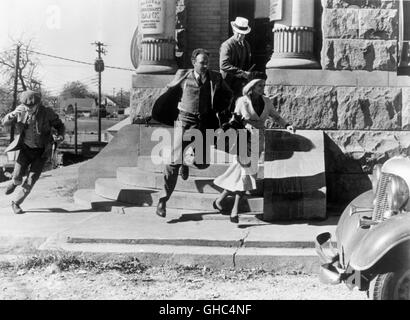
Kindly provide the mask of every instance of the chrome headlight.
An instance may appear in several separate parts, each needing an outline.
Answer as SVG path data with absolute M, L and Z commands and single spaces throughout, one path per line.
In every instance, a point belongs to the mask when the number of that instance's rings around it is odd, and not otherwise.
M 374 195 L 378 194 L 377 193 L 377 189 L 378 183 L 382 174 L 382 165 L 380 164 L 376 164 L 373 169 L 372 180 L 372 187 Z
M 390 180 L 389 185 L 387 189 L 387 201 L 388 207 L 390 212 L 386 212 L 386 218 L 390 217 L 391 214 L 395 214 L 401 211 L 407 203 L 409 198 L 409 188 L 406 182 L 401 178 L 397 176 L 393 176 Z

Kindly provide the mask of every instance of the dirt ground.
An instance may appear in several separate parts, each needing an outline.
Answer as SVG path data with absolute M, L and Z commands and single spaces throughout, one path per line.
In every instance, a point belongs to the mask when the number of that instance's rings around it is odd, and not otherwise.
M 0 270 L 0 300 L 151 300 L 264 300 L 367 300 L 366 293 L 357 291 L 351 291 L 343 285 L 335 286 L 322 285 L 316 275 L 284 275 L 253 271 L 233 271 L 225 270 L 219 271 L 158 268 L 151 268 L 137 273 L 127 274 L 114 270 L 100 272 L 80 269 L 68 271 L 62 271 L 53 265 L 43 268 L 28 270 Z
M 117 269 L 118 264 L 111 262 L 105 262 L 94 269 L 95 262 L 79 260 L 74 257 L 55 258 L 44 257 L 27 260 L 24 265 L 36 265 L 35 268 L 12 266 L 3 267 L 0 262 L 0 300 L 184 300 L 338 300 L 362 300 L 367 299 L 366 292 L 350 291 L 345 285 L 329 286 L 321 284 L 317 275 L 289 274 L 277 274 L 256 270 L 241 271 L 225 270 L 193 269 L 168 267 L 160 268 L 140 268 L 126 261 Z M 59 171 L 46 181 L 47 172 L 38 183 L 38 190 L 43 183 L 52 184 L 48 196 L 57 199 L 66 199 L 71 197 L 75 187 L 76 178 L 74 174 L 69 180 L 60 178 L 67 174 L 66 170 L 76 170 L 74 166 Z M 74 267 L 65 267 L 73 264 L 91 266 L 93 268 Z M 57 261 L 63 268 L 46 261 Z

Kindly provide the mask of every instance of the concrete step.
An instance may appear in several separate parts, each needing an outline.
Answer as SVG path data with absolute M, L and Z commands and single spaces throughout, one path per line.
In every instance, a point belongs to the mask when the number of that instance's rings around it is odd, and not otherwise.
M 230 164 L 228 163 L 211 163 L 209 167 L 205 169 L 201 170 L 195 167 L 190 167 L 190 176 L 197 177 L 205 177 L 213 179 L 225 173 L 228 168 Z M 164 164 L 155 164 L 150 156 L 139 156 L 137 164 L 138 168 L 148 172 L 161 173 L 163 172 Z M 260 163 L 259 167 L 258 176 L 259 179 L 263 178 L 264 174 L 264 165 Z
M 105 211 L 111 211 L 112 207 L 126 207 L 127 204 L 116 201 L 99 196 L 96 194 L 94 189 L 80 189 L 75 192 L 73 196 L 74 200 L 74 203 L 83 207 L 92 209 L 92 210 L 104 212 Z
M 234 156 L 233 155 L 217 149 L 214 148 L 216 147 L 211 147 L 210 159 L 211 163 L 215 163 L 213 164 L 220 163 L 220 164 L 227 163 L 231 163 Z M 144 153 L 143 155 L 148 155 L 148 153 Z
M 121 167 L 117 169 L 117 181 L 125 185 L 145 188 L 154 189 L 162 189 L 164 182 L 163 173 L 148 172 L 136 167 Z M 175 190 L 178 191 L 193 193 L 212 194 L 218 194 L 223 190 L 212 183 L 214 179 L 206 177 L 200 177 L 190 176 L 188 180 L 185 181 L 179 178 Z M 257 183 L 258 189 L 251 193 L 263 195 L 263 180 L 258 180 Z
M 95 184 L 95 192 L 98 196 L 123 203 L 136 206 L 155 206 L 159 199 L 159 190 L 134 186 L 126 185 L 119 182 L 115 179 L 98 179 Z M 213 201 L 216 199 L 216 194 L 189 193 L 187 192 L 175 191 L 172 195 L 171 199 L 167 202 L 167 207 L 176 209 L 199 210 L 214 210 L 212 206 Z M 240 212 L 263 212 L 263 197 L 244 197 L 240 204 Z M 224 204 L 227 208 L 231 208 L 233 199 L 229 197 Z

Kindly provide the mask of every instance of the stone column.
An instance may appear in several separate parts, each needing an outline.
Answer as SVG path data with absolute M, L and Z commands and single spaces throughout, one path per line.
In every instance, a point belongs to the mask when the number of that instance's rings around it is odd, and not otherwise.
M 175 56 L 175 48 L 176 44 L 175 37 L 176 7 L 176 0 L 139 0 L 139 25 L 138 30 L 140 37 L 140 48 L 134 48 L 131 50 L 139 50 L 139 64 L 137 69 L 137 73 L 142 74 L 172 74 L 176 72 L 177 66 Z
M 273 35 L 274 33 L 274 48 L 272 57 L 267 65 L 267 69 L 274 68 L 284 68 L 305 69 L 320 68 L 319 62 L 315 61 L 313 53 L 314 45 L 314 0 L 270 0 L 270 20 L 274 22 Z

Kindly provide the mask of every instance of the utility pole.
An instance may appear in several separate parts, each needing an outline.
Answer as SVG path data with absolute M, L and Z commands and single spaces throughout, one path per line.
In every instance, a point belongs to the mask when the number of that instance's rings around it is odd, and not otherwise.
M 95 62 L 95 70 L 98 74 L 98 142 L 101 142 L 101 74 L 104 70 L 104 62 L 102 59 L 102 54 L 106 55 L 106 50 L 104 49 L 105 45 L 103 43 L 99 42 L 95 42 L 94 45 L 98 46 L 96 52 L 98 53 L 98 57 Z
M 74 136 L 75 146 L 75 155 L 78 155 L 78 108 L 77 103 L 75 103 L 75 107 L 74 128 L 74 132 L 75 138 Z
M 120 95 L 121 96 L 120 101 L 121 108 L 123 108 L 123 88 L 121 88 Z
M 18 83 L 20 64 L 20 52 L 21 44 L 19 43 L 17 44 L 16 53 L 15 71 L 14 84 L 13 102 L 12 111 L 16 110 L 17 104 Z M 11 143 L 14 139 L 15 127 L 14 123 L 11 127 L 10 134 L 10 141 Z

